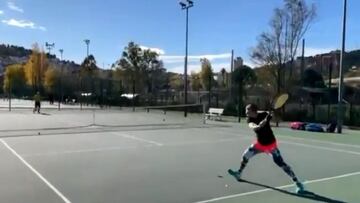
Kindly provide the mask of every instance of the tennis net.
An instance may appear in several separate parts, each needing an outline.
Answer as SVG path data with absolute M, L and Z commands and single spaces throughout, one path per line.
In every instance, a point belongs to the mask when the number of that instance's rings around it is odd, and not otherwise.
M 188 105 L 154 106 L 138 107 L 131 107 L 115 108 L 115 107 L 103 109 L 96 108 L 79 110 L 80 109 L 69 109 L 60 111 L 53 109 L 45 109 L 39 114 L 33 113 L 31 109 L 22 109 L 10 111 L 4 111 L 0 114 L 0 118 L 4 121 L 0 127 L 0 136 L 31 134 L 40 132 L 67 133 L 84 131 L 98 130 L 104 128 L 114 128 L 139 129 L 144 127 L 169 128 L 179 126 L 184 128 L 203 125 L 205 122 L 205 107 L 201 104 L 190 104 Z M 184 110 L 187 110 L 187 117 L 184 116 Z

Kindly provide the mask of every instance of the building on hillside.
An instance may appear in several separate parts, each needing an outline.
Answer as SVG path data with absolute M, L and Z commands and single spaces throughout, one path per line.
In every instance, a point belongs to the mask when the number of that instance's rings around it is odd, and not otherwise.
M 243 66 L 244 65 L 242 57 L 236 57 L 238 58 L 234 59 L 234 69 L 236 69 Z
M 328 53 L 315 55 L 316 56 L 305 57 L 304 62 L 304 69 L 311 68 L 315 70 L 324 76 L 328 76 L 330 71 L 330 67 L 332 67 L 332 77 L 338 77 L 339 75 L 340 63 L 340 51 L 336 50 L 338 51 L 333 51 Z M 295 69 L 294 73 L 297 75 L 301 75 L 301 71 L 302 57 L 298 57 L 295 62 Z

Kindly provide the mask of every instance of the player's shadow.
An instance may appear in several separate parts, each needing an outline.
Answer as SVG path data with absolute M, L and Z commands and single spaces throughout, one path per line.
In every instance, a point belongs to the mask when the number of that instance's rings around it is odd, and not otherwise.
M 303 193 L 299 194 L 294 193 L 284 190 L 276 188 L 266 185 L 250 181 L 246 180 L 241 180 L 241 182 L 247 183 L 253 185 L 269 189 L 283 193 L 289 195 L 307 199 L 315 201 L 330 203 L 346 203 L 346 202 L 338 200 L 331 199 L 314 193 L 309 191 L 304 191 Z
M 42 115 L 49 116 L 52 114 L 44 113 L 41 112 L 40 114 Z

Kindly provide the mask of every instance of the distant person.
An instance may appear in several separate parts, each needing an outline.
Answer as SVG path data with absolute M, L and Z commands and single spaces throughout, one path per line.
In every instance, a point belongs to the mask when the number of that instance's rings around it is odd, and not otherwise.
M 243 153 L 242 157 L 242 161 L 240 167 L 238 171 L 233 171 L 229 168 L 229 173 L 234 176 L 237 180 L 241 181 L 241 175 L 249 160 L 254 156 L 260 153 L 265 153 L 271 155 L 276 165 L 283 169 L 286 174 L 292 178 L 297 187 L 296 193 L 300 193 L 304 192 L 304 187 L 295 174 L 291 168 L 283 159 L 278 148 L 276 139 L 270 126 L 271 114 L 266 112 L 258 113 L 258 107 L 254 104 L 250 104 L 246 106 L 246 111 L 247 121 L 251 129 L 253 129 L 256 134 L 257 138 L 255 142 Z
M 49 101 L 50 105 L 54 104 L 54 98 L 53 94 L 49 94 L 49 99 L 50 103 Z
M 37 92 L 34 96 L 35 106 L 33 112 L 34 114 L 37 110 L 38 113 L 40 113 L 41 103 L 41 96 L 39 92 Z
M 337 122 L 336 117 L 333 117 L 330 121 L 328 125 L 327 126 L 326 131 L 332 133 L 334 133 L 337 126 Z

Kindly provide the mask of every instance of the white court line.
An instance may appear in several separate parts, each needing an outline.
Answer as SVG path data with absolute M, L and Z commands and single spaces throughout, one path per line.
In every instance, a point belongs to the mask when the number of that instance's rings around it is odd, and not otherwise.
M 222 200 L 245 196 L 249 195 L 256 194 L 269 191 L 271 191 L 274 189 L 263 189 L 259 190 L 256 190 L 254 191 L 237 194 L 225 196 L 220 197 L 202 201 L 194 202 L 197 203 L 205 203 L 214 202 Z M 322 182 L 330 180 L 338 179 L 353 176 L 360 175 L 360 171 L 358 172 L 350 173 L 342 175 L 330 177 L 319 179 L 317 179 L 309 181 L 305 181 L 304 184 L 308 184 L 313 183 Z M 276 187 L 276 189 L 282 189 L 292 187 L 294 186 L 294 184 L 291 184 L 287 185 Z
M 143 142 L 153 144 L 157 146 L 163 146 L 164 144 L 154 141 L 140 138 L 130 135 L 122 133 L 113 132 L 109 132 L 112 134 L 126 138 L 127 138 Z
M 225 142 L 231 142 L 240 140 L 242 138 L 231 138 L 227 139 L 223 139 L 214 141 L 202 141 L 188 142 L 178 143 L 168 144 L 164 144 L 161 146 L 155 145 L 153 144 L 149 145 L 145 145 L 141 147 L 136 146 L 130 147 L 114 147 L 98 148 L 79 150 L 74 150 L 55 152 L 42 153 L 26 154 L 22 154 L 23 157 L 49 156 L 53 156 L 66 154 L 87 153 L 95 152 L 110 151 L 114 151 L 132 149 L 150 148 L 155 147 L 170 147 L 183 146 L 187 146 L 203 144 L 209 144 Z
M 332 145 L 343 146 L 347 147 L 358 148 L 360 149 L 360 145 L 356 145 L 348 144 L 338 143 L 327 141 L 323 141 L 311 139 L 308 139 L 296 137 L 291 137 L 283 135 L 276 135 L 276 136 L 289 139 L 296 140 L 300 140 L 316 143 L 328 144 Z
M 149 147 L 153 146 L 162 147 L 168 147 L 185 146 L 203 144 L 208 144 L 225 142 L 229 142 L 236 141 L 241 139 L 245 139 L 252 140 L 255 138 L 251 136 L 247 136 L 235 135 L 236 138 L 230 138 L 220 139 L 212 141 L 208 140 L 189 142 L 164 144 L 150 140 L 140 138 L 126 134 L 122 133 L 117 133 L 114 132 L 110 133 L 115 135 L 147 143 L 152 145 L 144 146 L 145 147 Z M 140 148 L 138 147 L 108 147 L 106 148 L 85 149 L 83 150 L 76 150 L 57 152 L 44 153 L 32 154 L 22 154 L 26 157 L 35 156 L 46 156 L 66 154 L 81 153 L 93 152 L 110 151 L 133 149 Z M 345 150 L 334 148 L 325 147 L 314 145 L 293 142 L 280 140 L 279 143 L 294 145 L 305 147 L 322 150 L 352 154 L 353 155 L 360 155 L 360 152 Z M 223 133 L 230 134 L 230 132 L 221 132 Z
M 72 150 L 56 152 L 40 153 L 26 154 L 22 154 L 23 157 L 43 156 L 49 156 L 67 154 L 84 153 L 96 152 L 109 151 L 125 150 L 130 149 L 136 149 L 140 147 L 108 147 L 106 148 L 96 148 L 90 149 L 76 150 Z M 150 145 L 147 145 L 143 147 L 150 147 Z
M 352 151 L 348 150 L 344 150 L 335 148 L 324 147 L 320 146 L 305 144 L 301 143 L 297 143 L 289 141 L 285 141 L 281 140 L 277 142 L 280 143 L 294 145 L 305 147 L 316 149 L 331 151 L 338 152 L 346 153 L 356 155 L 360 155 L 360 152 Z M 244 139 L 254 140 L 253 139 L 253 138 L 248 137 L 244 137 Z M 241 137 L 243 136 L 238 136 Z
M 286 144 L 300 146 L 310 148 L 322 150 L 324 150 L 336 152 L 346 153 L 354 155 L 360 155 L 360 152 L 353 151 L 347 150 L 345 150 L 334 148 L 325 147 L 314 145 L 299 143 L 292 142 L 290 141 L 285 141 L 281 140 L 277 142 L 281 144 Z
M 297 143 L 289 141 L 279 141 L 279 143 L 282 143 L 296 145 L 311 148 L 325 150 L 331 151 L 338 152 L 346 153 L 356 155 L 360 155 L 360 152 L 353 151 L 347 150 L 338 149 L 334 148 L 324 147 L 313 145 Z M 147 140 L 129 135 L 121 133 L 111 133 L 117 135 L 118 135 L 123 137 L 132 139 L 145 142 L 159 146 L 164 146 L 164 144 L 149 140 Z M 255 139 L 255 138 L 251 136 L 247 136 L 235 135 L 237 137 L 244 139 L 251 139 L 251 140 Z M 229 131 L 225 132 L 225 133 L 229 134 Z M 176 144 L 175 144 L 171 146 L 176 146 Z M 224 133 L 223 131 L 222 133 Z
M 301 140 L 309 142 L 318 143 L 334 145 L 341 146 L 356 148 L 360 148 L 360 145 L 356 145 L 350 144 L 339 143 L 328 141 L 324 141 L 308 138 L 291 137 L 284 135 L 274 133 L 276 137 L 280 137 L 288 139 L 299 140 Z M 236 129 L 236 131 L 238 131 L 242 133 L 252 134 L 252 132 L 249 132 L 243 129 Z M 226 132 L 233 133 L 239 133 L 227 128 L 228 131 Z
M 24 159 L 12 148 L 2 139 L 0 139 L 0 140 L 4 146 L 10 150 L 20 161 L 24 164 L 34 173 L 51 189 L 66 203 L 71 203 L 71 201 L 70 201 L 56 188 L 46 179 L 34 168 Z
M 233 138 L 223 139 L 213 140 L 215 141 L 205 140 L 199 141 L 187 142 L 171 143 L 162 146 L 166 147 L 168 146 L 169 147 L 186 146 L 198 145 L 205 144 L 214 144 L 226 142 L 232 142 L 241 140 L 241 137 L 237 138 Z
M 351 151 L 349 150 L 345 150 L 333 148 L 323 147 L 314 145 L 310 145 L 306 144 L 298 143 L 286 141 L 279 141 L 279 143 L 282 143 L 294 145 L 306 147 L 310 148 L 319 149 L 331 151 L 338 152 L 347 153 L 349 154 L 360 155 L 360 152 Z
M 356 155 L 360 155 L 360 152 L 348 150 L 339 149 L 335 148 L 325 147 L 314 145 L 299 143 L 297 143 L 289 141 L 278 140 L 278 143 L 282 143 L 287 144 L 301 146 L 315 149 L 319 149 L 324 150 L 338 152 L 346 153 Z M 234 136 L 238 137 L 242 137 L 243 139 L 247 139 L 251 140 L 256 139 L 250 136 L 234 135 Z M 230 132 L 228 131 L 224 133 L 230 134 Z M 280 137 L 287 138 L 286 136 L 282 136 Z

